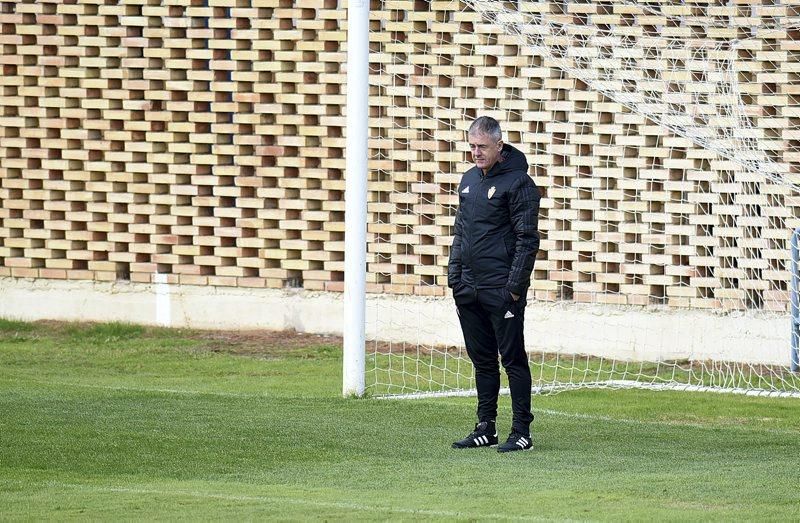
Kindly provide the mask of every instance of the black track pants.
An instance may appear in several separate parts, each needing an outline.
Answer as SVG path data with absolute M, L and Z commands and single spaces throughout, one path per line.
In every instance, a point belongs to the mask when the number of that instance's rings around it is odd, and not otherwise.
M 477 415 L 479 421 L 496 420 L 500 380 L 498 355 L 508 376 L 512 401 L 513 421 L 512 427 L 524 433 L 528 432 L 533 416 L 531 409 L 531 374 L 525 349 L 523 332 L 526 298 L 522 295 L 518 301 L 513 301 L 508 291 L 502 288 L 474 290 L 462 288 L 454 291 L 459 318 L 468 354 L 475 368 L 478 399 Z

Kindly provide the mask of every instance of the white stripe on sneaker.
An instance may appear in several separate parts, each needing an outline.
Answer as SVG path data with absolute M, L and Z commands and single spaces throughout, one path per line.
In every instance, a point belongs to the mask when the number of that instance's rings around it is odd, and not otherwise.
M 516 441 L 516 445 L 521 446 L 519 447 L 523 448 L 528 445 L 528 440 L 527 440 L 523 437 L 522 437 Z
M 482 435 L 473 439 L 473 441 L 477 447 L 478 446 L 488 445 L 489 441 L 487 436 L 483 435 Z

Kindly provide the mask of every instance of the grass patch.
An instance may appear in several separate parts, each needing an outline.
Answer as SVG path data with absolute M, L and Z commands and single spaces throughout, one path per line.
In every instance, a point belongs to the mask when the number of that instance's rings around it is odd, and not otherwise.
M 683 521 L 798 520 L 800 513 L 796 456 L 800 431 L 799 400 L 667 392 L 586 390 L 534 398 L 536 451 L 500 455 L 490 449 L 454 451 L 449 442 L 463 436 L 473 422 L 474 398 L 443 398 L 414 401 L 341 398 L 341 356 L 335 340 L 284 333 L 221 333 L 113 326 L 35 324 L 25 331 L 30 340 L 16 343 L 0 337 L 0 519 L 4 521 L 42 519 L 163 519 L 516 520 L 679 520 Z M 508 398 L 501 398 L 500 429 L 507 431 L 510 417 Z
M 4 319 L 0 318 L 0 333 L 4 334 L 11 333 L 29 332 L 34 330 L 35 328 L 34 324 L 26 322 Z
M 24 322 L 4 319 L 0 318 L 0 340 L 1 340 L 7 343 L 22 343 L 30 340 L 35 329 L 33 324 Z
M 145 327 L 136 325 L 112 322 L 114 323 L 90 324 L 81 324 L 71 325 L 66 328 L 66 333 L 72 340 L 87 343 L 115 343 L 123 340 L 127 341 L 141 338 L 146 332 Z

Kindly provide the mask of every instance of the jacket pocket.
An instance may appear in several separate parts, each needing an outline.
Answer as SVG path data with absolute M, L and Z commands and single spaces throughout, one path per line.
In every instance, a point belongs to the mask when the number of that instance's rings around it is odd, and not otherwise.
M 480 291 L 481 295 L 481 303 L 486 309 L 495 313 L 503 314 L 513 306 L 511 302 L 513 301 L 508 291 L 502 287 L 498 287 L 496 288 L 490 288 Z
M 458 305 L 465 305 L 471 303 L 475 301 L 475 294 L 474 290 L 470 287 L 466 285 L 460 283 L 452 288 L 453 298 L 457 306 Z

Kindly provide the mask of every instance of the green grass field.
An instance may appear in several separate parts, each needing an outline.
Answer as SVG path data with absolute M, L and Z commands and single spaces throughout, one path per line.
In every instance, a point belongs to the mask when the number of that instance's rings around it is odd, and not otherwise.
M 199 519 L 454 520 L 737 520 L 786 521 L 800 518 L 800 400 L 666 392 L 591 390 L 535 398 L 534 451 L 501 455 L 491 449 L 452 451 L 450 442 L 468 432 L 473 422 L 474 398 L 446 398 L 417 400 L 341 399 L 341 356 L 336 340 L 306 336 L 239 335 L 108 325 L 27 324 L 0 320 L 0 520 L 195 520 Z M 505 433 L 509 424 L 508 398 L 501 398 L 500 427 Z

